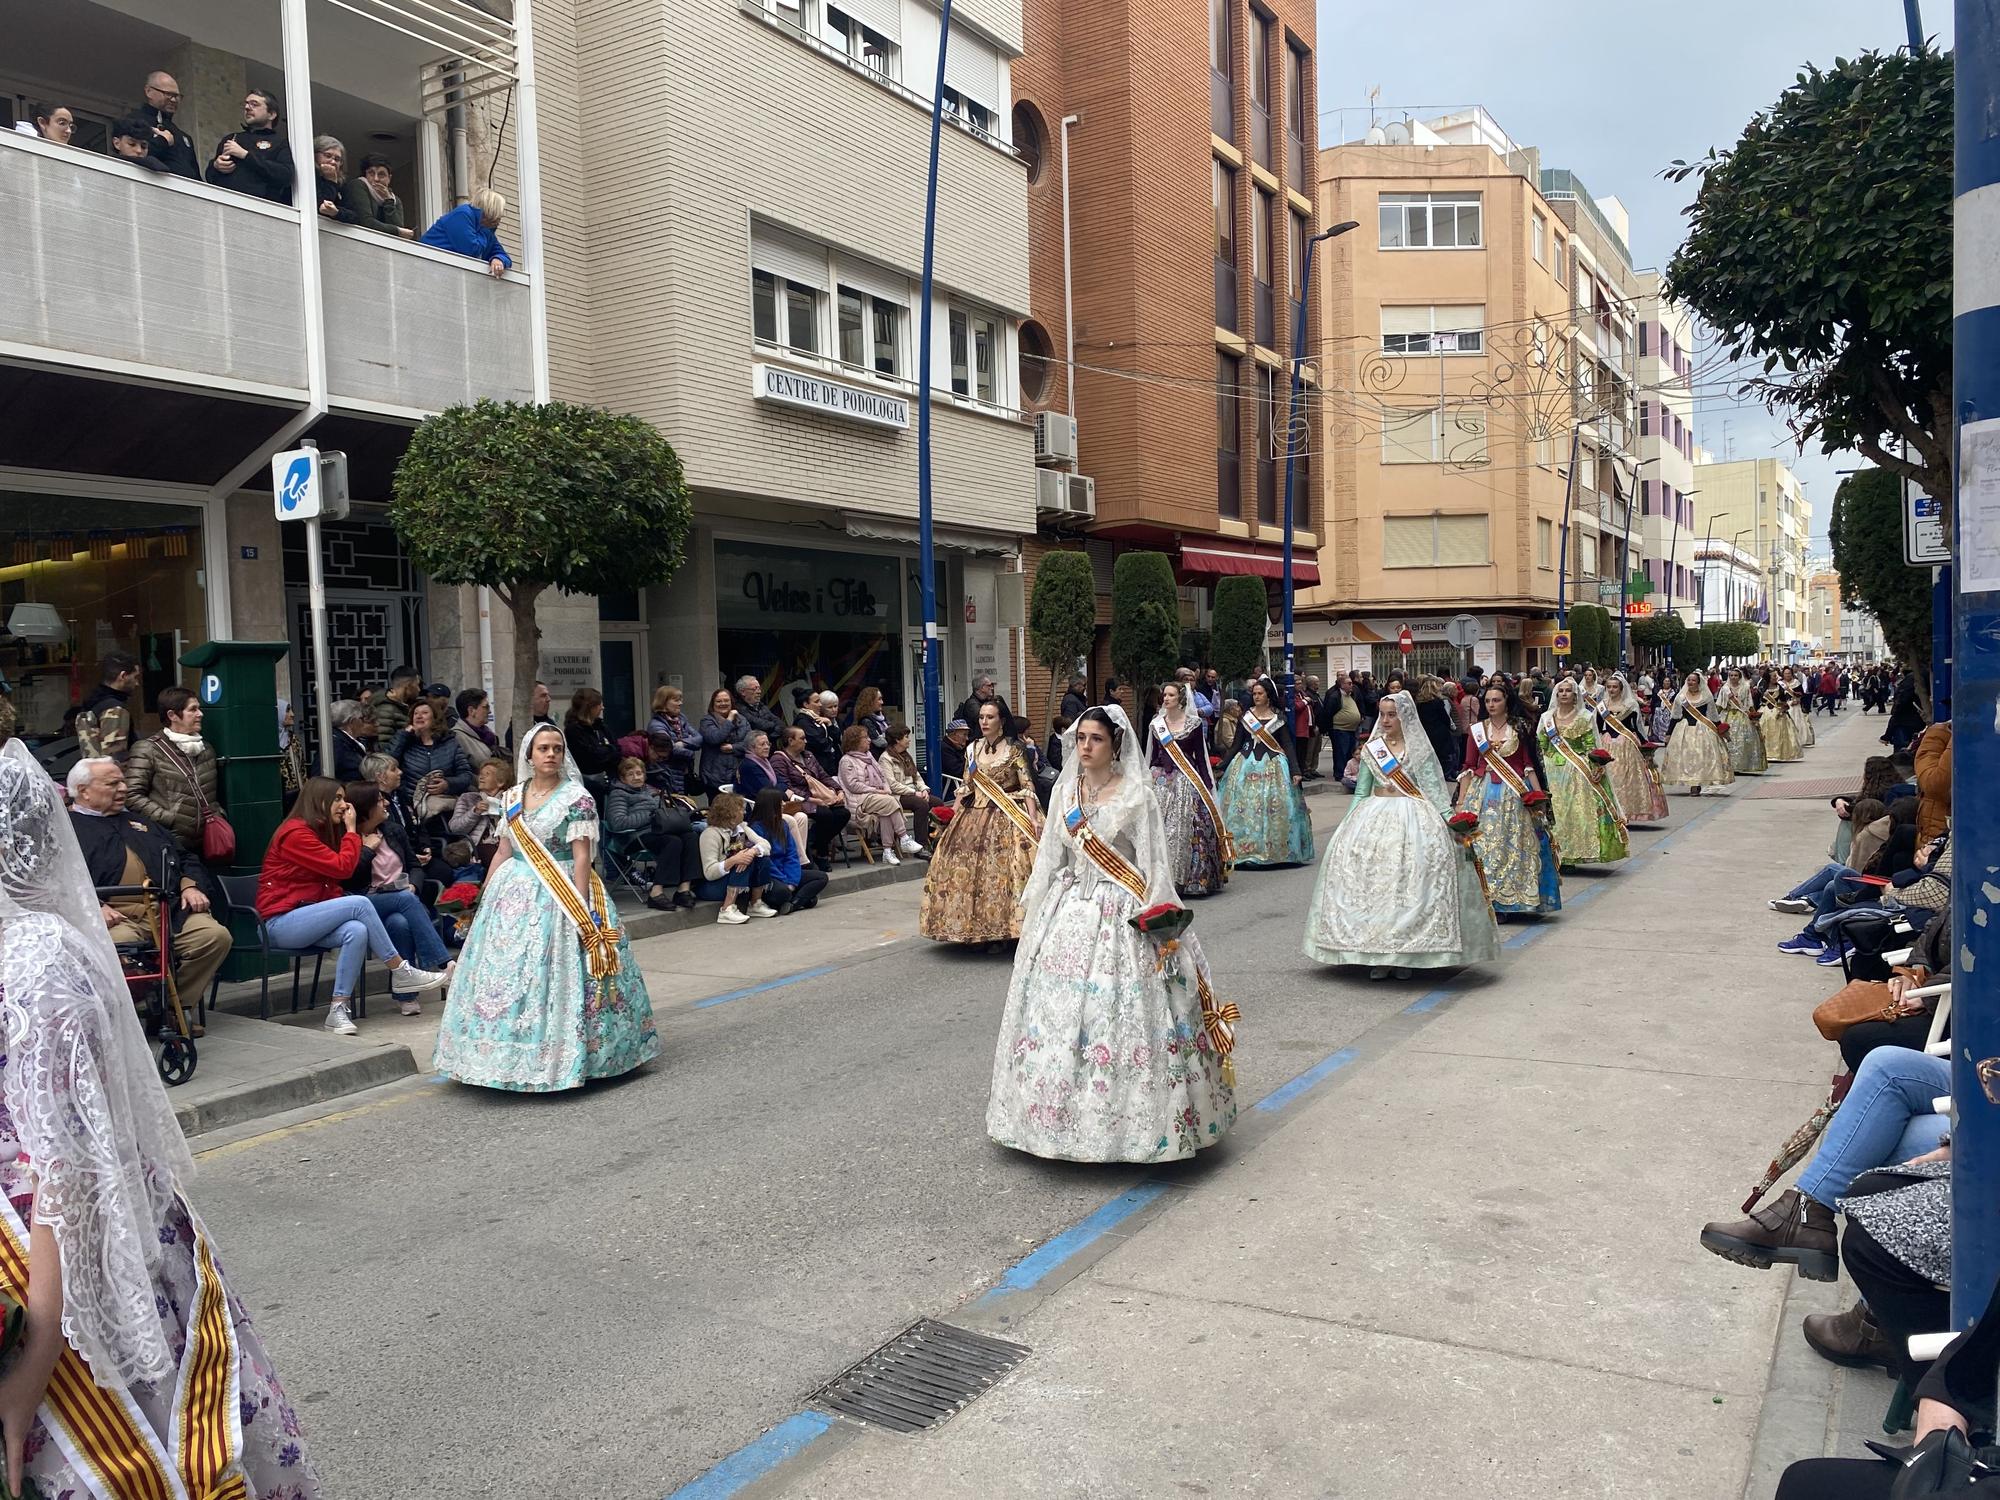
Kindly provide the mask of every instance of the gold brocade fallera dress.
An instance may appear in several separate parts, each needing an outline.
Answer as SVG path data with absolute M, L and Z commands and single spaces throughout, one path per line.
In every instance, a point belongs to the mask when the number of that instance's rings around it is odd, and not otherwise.
M 955 805 L 955 814 L 938 839 L 926 877 L 920 908 L 920 932 L 935 941 L 975 944 L 1013 940 L 1021 936 L 1021 896 L 1034 866 L 1038 840 L 1023 833 L 1011 817 L 968 779 Z M 981 743 L 968 750 L 968 770 L 977 763 L 1039 831 L 1039 806 L 1024 755 L 1015 743 L 1005 740 L 996 751 Z

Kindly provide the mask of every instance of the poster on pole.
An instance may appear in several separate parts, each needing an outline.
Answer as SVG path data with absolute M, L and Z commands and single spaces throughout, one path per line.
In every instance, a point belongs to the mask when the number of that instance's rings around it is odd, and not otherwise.
M 1958 500 L 1961 549 L 1957 588 L 1963 594 L 2000 591 L 2000 418 L 1963 424 L 1960 434 L 1961 455 Z

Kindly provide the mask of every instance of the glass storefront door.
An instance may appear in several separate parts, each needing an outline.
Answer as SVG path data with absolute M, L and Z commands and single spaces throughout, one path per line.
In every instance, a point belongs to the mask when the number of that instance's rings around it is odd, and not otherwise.
M 903 680 L 900 563 L 894 556 L 783 546 L 718 538 L 714 544 L 719 667 L 725 684 L 749 674 L 764 682 L 764 699 L 790 721 L 796 700 L 806 689 L 835 690 L 848 705 L 864 685 L 881 689 L 892 720 L 902 716 Z

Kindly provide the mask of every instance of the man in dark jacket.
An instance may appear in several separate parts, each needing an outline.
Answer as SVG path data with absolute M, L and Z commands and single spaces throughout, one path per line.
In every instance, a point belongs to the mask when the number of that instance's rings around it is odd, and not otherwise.
M 101 660 L 101 682 L 83 701 L 74 717 L 74 729 L 78 739 L 79 754 L 84 757 L 109 756 L 122 765 L 130 750 L 136 727 L 129 697 L 142 683 L 138 659 L 123 651 L 110 651 Z
M 244 96 L 243 128 L 220 141 L 208 164 L 206 179 L 211 185 L 231 189 L 283 205 L 292 204 L 295 169 L 288 143 L 278 131 L 280 112 L 276 95 L 254 89 Z
M 144 104 L 132 113 L 148 126 L 150 157 L 169 173 L 192 180 L 201 180 L 196 149 L 190 137 L 175 124 L 174 114 L 181 102 L 181 91 L 173 76 L 160 70 L 148 75 L 144 89 Z
M 1061 702 L 1060 715 L 1074 723 L 1090 705 L 1087 698 L 1087 677 L 1080 672 L 1071 676 Z
M 385 746 L 392 744 L 397 735 L 409 727 L 412 706 L 424 697 L 422 678 L 415 668 L 404 664 L 392 670 L 384 691 L 372 706 L 377 732 L 378 743 Z M 442 732 L 445 727 L 441 724 L 437 727 Z
M 1381 694 L 1370 671 L 1364 669 L 1355 674 L 1353 695 L 1361 717 L 1359 732 L 1364 735 L 1369 731 L 1376 718 Z
M 92 884 L 99 887 L 150 885 L 173 894 L 171 925 L 177 987 L 189 1012 L 206 992 L 233 944 L 228 929 L 212 915 L 212 901 L 220 892 L 198 857 L 187 854 L 171 834 L 127 809 L 124 771 L 108 757 L 78 760 L 66 779 L 72 802 L 71 818 Z M 117 897 L 102 903 L 101 911 L 114 943 L 138 944 L 149 939 L 151 916 L 142 897 Z
M 782 714 L 762 701 L 762 681 L 753 675 L 745 675 L 738 679 L 735 686 L 735 701 L 738 710 L 754 731 L 762 731 L 770 737 L 771 746 L 774 750 L 782 747 L 785 727 Z M 816 758 L 820 758 L 818 746 L 811 746 Z M 838 763 L 837 741 L 834 761 L 828 767 Z

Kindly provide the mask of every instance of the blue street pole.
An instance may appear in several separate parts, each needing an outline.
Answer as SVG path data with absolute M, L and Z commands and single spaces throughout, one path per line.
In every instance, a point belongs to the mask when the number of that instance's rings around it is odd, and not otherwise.
M 943 94 L 953 0 L 942 0 L 931 118 L 923 242 L 918 363 L 919 398 L 918 405 L 919 555 L 923 625 L 923 678 L 926 776 L 933 798 L 942 795 L 941 745 L 942 741 L 940 660 L 935 579 L 931 438 L 932 424 L 932 357 L 933 285 Z
M 1920 0 L 1904 0 L 1904 6 L 1909 48 L 1914 55 L 1923 52 L 1925 47 L 1920 11 Z
M 2000 821 L 1989 796 L 1961 798 L 1953 818 L 1954 864 L 1965 876 L 1953 883 L 1951 936 L 1954 952 L 1952 1010 L 1952 1326 L 1963 1330 L 1984 1308 L 2000 1274 L 2000 1107 L 1988 1101 L 1976 1075 L 1979 1062 L 2000 1056 L 2000 1002 L 1996 1002 L 1996 972 L 2000 972 L 2000 924 L 1993 921 L 1992 885 L 1978 873 L 2000 865 Z M 1960 498 L 1993 483 L 2000 460 L 2000 283 L 1988 267 L 1995 234 L 2000 232 L 2000 139 L 1989 126 L 1991 102 L 2000 87 L 2000 0 L 1955 0 L 1954 398 Z M 1954 664 L 1974 705 L 1992 705 L 2000 696 L 2000 597 L 1984 558 L 1971 565 L 1956 549 L 1966 534 L 1960 505 L 1953 503 L 1954 555 L 1958 556 Z M 1972 712 L 1953 722 L 1953 781 L 1965 788 L 1993 787 L 2000 778 L 2000 732 L 1991 713 Z
M 1284 647 L 1283 701 L 1288 725 L 1295 706 L 1294 567 L 1293 548 L 1294 504 L 1294 471 L 1302 382 L 1301 375 L 1311 283 L 1310 278 L 1315 247 L 1320 241 L 1330 239 L 1359 227 L 1358 221 L 1346 221 L 1307 237 L 1300 274 L 1300 299 L 1294 322 L 1289 388 L 1283 502 L 1282 579 L 1282 624 Z

